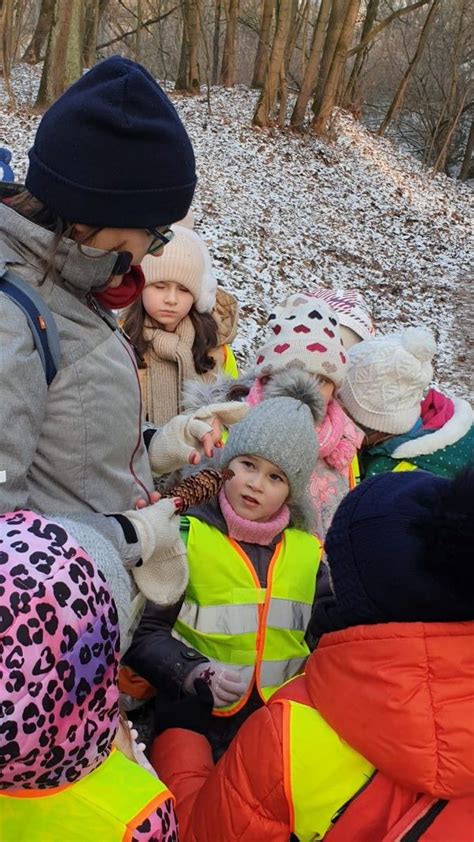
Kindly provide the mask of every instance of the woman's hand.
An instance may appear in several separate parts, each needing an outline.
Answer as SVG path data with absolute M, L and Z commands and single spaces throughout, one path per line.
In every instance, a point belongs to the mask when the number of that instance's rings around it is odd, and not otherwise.
M 213 456 L 214 447 L 219 449 L 224 446 L 222 439 L 223 428 L 217 416 L 212 416 L 208 422 L 212 429 L 209 432 L 205 433 L 201 440 L 201 445 L 205 456 L 209 458 Z M 201 455 L 198 450 L 194 449 L 189 456 L 189 464 L 198 465 L 201 460 Z
M 213 454 L 214 447 L 221 447 L 222 427 L 231 425 L 243 419 L 248 411 L 248 405 L 238 402 L 227 402 L 208 405 L 190 414 L 185 414 L 174 417 L 152 438 L 149 449 L 149 454 L 152 470 L 159 475 L 178 469 L 190 463 L 196 466 L 200 462 L 203 454 L 210 458 Z

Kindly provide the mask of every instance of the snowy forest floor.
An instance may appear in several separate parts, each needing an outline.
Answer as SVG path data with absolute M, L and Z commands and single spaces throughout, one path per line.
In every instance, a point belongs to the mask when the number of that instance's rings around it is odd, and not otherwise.
M 335 139 L 330 142 L 276 130 L 257 130 L 250 125 L 257 93 L 240 86 L 232 90 L 211 88 L 209 113 L 207 96 L 187 97 L 170 94 L 194 142 L 199 180 L 193 206 L 197 228 L 210 247 L 219 282 L 237 296 L 241 307 L 241 324 L 235 348 L 242 361 L 250 361 L 264 334 L 267 317 L 273 307 L 292 292 L 311 288 L 315 285 L 354 287 L 362 292 L 382 333 L 413 324 L 432 327 L 438 342 L 434 379 L 446 390 L 467 396 L 472 390 L 473 349 L 472 246 L 472 188 L 424 170 L 417 160 L 387 140 L 374 137 L 348 115 L 340 114 L 335 123 Z M 17 181 L 25 178 L 27 155 L 40 117 L 31 112 L 39 79 L 39 69 L 20 64 L 12 75 L 19 105 L 14 113 L 8 111 L 0 82 L 0 144 L 11 148 Z

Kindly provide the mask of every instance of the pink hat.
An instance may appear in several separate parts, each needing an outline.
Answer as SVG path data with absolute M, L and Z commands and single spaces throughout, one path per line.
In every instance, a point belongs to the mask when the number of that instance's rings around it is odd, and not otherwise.
M 357 341 L 374 338 L 376 331 L 372 319 L 362 296 L 357 289 L 328 289 L 318 286 L 311 291 L 295 294 L 301 297 L 303 295 L 312 299 L 316 298 L 325 302 L 338 314 L 342 337 L 346 348 L 350 347 Z

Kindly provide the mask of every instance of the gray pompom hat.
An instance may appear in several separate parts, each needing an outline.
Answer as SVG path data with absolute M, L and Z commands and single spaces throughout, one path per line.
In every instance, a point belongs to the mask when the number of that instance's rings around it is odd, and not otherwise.
M 309 395 L 301 392 L 301 399 L 297 399 L 298 389 L 298 374 L 294 373 L 295 389 L 286 384 L 285 393 L 292 391 L 296 397 L 288 396 L 268 397 L 250 411 L 244 420 L 232 427 L 220 464 L 224 468 L 236 457 L 244 455 L 254 455 L 268 460 L 285 473 L 290 487 L 289 503 L 299 502 L 304 495 L 319 454 L 319 443 L 314 427 L 321 419 L 321 398 L 315 390 Z

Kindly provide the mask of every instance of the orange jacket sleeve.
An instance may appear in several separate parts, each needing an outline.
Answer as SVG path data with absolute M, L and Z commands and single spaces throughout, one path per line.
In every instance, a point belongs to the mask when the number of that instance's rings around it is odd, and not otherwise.
M 280 704 L 260 709 L 247 720 L 218 764 L 214 766 L 209 744 L 203 736 L 183 729 L 171 729 L 155 740 L 152 749 L 152 762 L 160 777 L 175 795 L 181 842 L 237 842 L 241 840 L 248 842 L 289 842 L 289 811 L 284 789 L 282 749 L 282 714 Z

